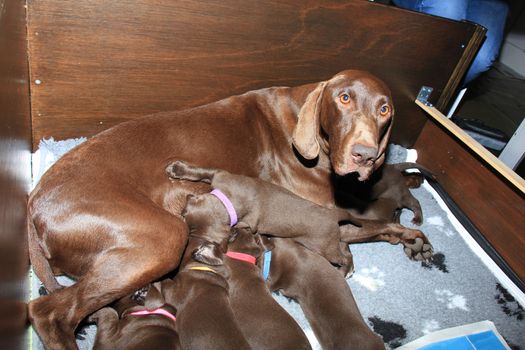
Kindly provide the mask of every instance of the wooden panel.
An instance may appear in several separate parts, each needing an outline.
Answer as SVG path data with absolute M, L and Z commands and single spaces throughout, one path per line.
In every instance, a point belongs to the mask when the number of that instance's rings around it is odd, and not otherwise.
M 450 196 L 465 213 L 492 246 L 521 279 L 525 282 L 525 235 L 523 231 L 525 224 L 525 199 L 520 193 L 515 191 L 513 186 L 502 178 L 467 149 L 454 140 L 454 138 L 435 124 L 429 120 L 422 131 L 415 145 L 418 152 L 418 162 L 426 166 L 436 174 L 439 182 L 446 190 Z
M 256 0 L 192 1 L 152 0 L 121 1 L 87 0 L 69 1 L 59 0 L 29 0 L 28 18 L 34 141 L 51 136 L 60 139 L 76 136 L 89 136 L 125 120 L 146 114 L 198 105 L 252 89 L 276 85 L 295 85 L 325 79 L 339 71 L 350 68 L 366 69 L 383 78 L 394 91 L 397 114 L 394 141 L 407 146 L 414 142 L 425 121 L 424 114 L 412 103 L 421 85 L 433 86 L 436 102 L 446 88 L 453 90 L 457 81 L 449 85 L 449 79 L 479 26 L 467 23 L 461 23 L 361 0 L 263 1 Z
M 2 196 L 0 202 L 0 278 L 1 282 L 0 287 L 0 349 L 17 349 L 22 343 L 22 338 L 26 323 L 26 305 L 25 307 L 27 269 L 28 265 L 25 222 L 26 212 L 26 200 L 30 182 L 30 143 L 31 137 L 29 111 L 29 92 L 27 68 L 25 11 L 23 2 L 14 0 L 0 0 L 0 91 L 0 192 Z

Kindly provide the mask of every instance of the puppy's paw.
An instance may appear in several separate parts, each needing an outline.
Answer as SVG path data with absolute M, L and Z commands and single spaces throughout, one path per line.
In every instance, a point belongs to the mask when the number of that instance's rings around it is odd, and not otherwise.
M 147 294 L 150 287 L 151 286 L 147 285 L 137 290 L 131 295 L 131 299 L 141 305 L 143 305 Z
M 342 274 L 345 279 L 349 279 L 353 274 L 355 270 L 354 264 L 352 263 L 348 264 L 346 264 L 339 267 L 338 266 L 338 271 Z
M 173 179 L 184 179 L 185 173 L 188 166 L 185 162 L 180 160 L 176 160 L 168 165 L 166 168 L 166 172 L 169 177 Z
M 166 173 L 171 179 L 180 180 L 185 180 L 189 181 L 198 182 L 210 183 L 217 170 L 197 167 L 189 164 L 181 160 L 176 160 L 168 165 L 166 169 Z
M 432 257 L 433 252 L 433 248 L 431 244 L 423 239 L 418 237 L 411 243 L 407 241 L 403 242 L 405 254 L 410 258 L 419 261 L 423 261 L 428 262 Z
M 419 215 L 416 213 L 411 221 L 414 224 L 420 226 L 422 224 L 423 220 L 422 215 Z

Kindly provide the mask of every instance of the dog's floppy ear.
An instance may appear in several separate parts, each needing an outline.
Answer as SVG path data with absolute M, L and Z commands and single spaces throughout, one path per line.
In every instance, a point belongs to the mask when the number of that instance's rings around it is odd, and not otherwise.
M 209 265 L 216 266 L 223 265 L 223 253 L 217 245 L 208 242 L 201 245 L 195 250 L 192 253 L 192 258 L 196 261 Z
M 147 309 L 152 310 L 160 307 L 165 304 L 164 298 L 161 292 L 161 283 L 159 282 L 155 282 L 155 283 L 151 285 L 147 293 L 144 304 Z
M 320 104 L 324 90 L 326 86 L 326 82 L 320 82 L 317 86 L 307 97 L 305 102 L 299 112 L 297 124 L 293 132 L 292 139 L 293 144 L 299 153 L 306 159 L 314 159 L 319 155 L 320 147 L 317 139 L 319 132 L 319 122 Z
M 392 117 L 389 124 L 387 129 L 384 134 L 381 140 L 379 145 L 378 156 L 375 161 L 374 164 L 374 168 L 373 166 L 374 171 L 380 167 L 384 162 L 386 153 L 386 151 L 390 138 L 393 126 L 393 124 L 394 118 Z

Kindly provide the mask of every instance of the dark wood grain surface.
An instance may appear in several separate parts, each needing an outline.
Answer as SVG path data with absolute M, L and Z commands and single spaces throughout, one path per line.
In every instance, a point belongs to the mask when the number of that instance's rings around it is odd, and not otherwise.
M 446 190 L 450 196 L 460 207 L 498 253 L 520 278 L 525 282 L 525 233 L 523 229 L 525 225 L 525 199 L 522 193 L 514 190 L 513 186 L 508 183 L 481 160 L 461 145 L 450 135 L 430 120 L 422 131 L 415 145 L 418 152 L 418 162 L 426 166 L 436 174 L 439 182 Z
M 414 142 L 426 119 L 412 103 L 421 85 L 433 86 L 436 102 L 445 90 L 454 90 L 457 83 L 447 84 L 477 28 L 473 24 L 460 23 L 360 0 L 338 1 L 262 1 L 248 0 L 202 1 L 141 0 L 111 2 L 99 0 L 86 1 L 30 0 L 28 4 L 28 22 L 32 100 L 33 140 L 36 144 L 43 137 L 62 139 L 78 136 L 89 136 L 128 119 L 160 111 L 176 110 L 209 102 L 253 89 L 278 85 L 295 85 L 326 79 L 337 72 L 349 68 L 366 69 L 383 78 L 393 89 L 397 112 L 394 141 L 408 146 Z
M 26 324 L 26 310 L 25 301 L 27 290 L 26 284 L 28 263 L 26 243 L 26 201 L 30 183 L 30 162 L 31 128 L 29 114 L 29 102 L 28 65 L 26 48 L 25 13 L 23 2 L 12 0 L 0 0 L 0 160 L 0 282 L 0 349 L 17 349 L 23 344 L 23 337 Z

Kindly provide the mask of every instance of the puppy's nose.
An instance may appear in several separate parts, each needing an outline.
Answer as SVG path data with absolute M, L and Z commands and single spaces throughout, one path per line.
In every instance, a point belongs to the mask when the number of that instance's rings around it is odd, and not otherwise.
M 363 165 L 372 162 L 376 158 L 378 149 L 376 147 L 372 147 L 357 143 L 352 147 L 351 152 L 355 164 Z

